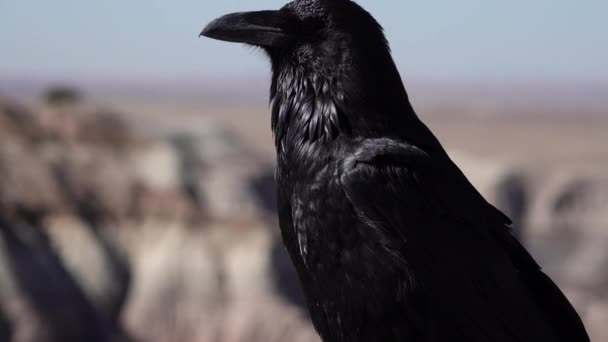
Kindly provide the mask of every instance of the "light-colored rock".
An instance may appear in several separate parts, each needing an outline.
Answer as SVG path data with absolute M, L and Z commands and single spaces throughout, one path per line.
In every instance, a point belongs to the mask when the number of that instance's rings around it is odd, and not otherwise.
M 270 298 L 263 301 L 239 303 L 228 306 L 226 310 L 210 321 L 206 328 L 200 330 L 198 336 L 192 341 L 203 342 L 281 342 L 285 341 L 302 342 L 319 342 L 320 339 L 312 325 L 306 318 L 306 314 L 275 299 Z
M 604 297 L 604 301 L 597 301 L 591 304 L 586 315 L 584 317 L 586 327 L 590 336 L 591 341 L 598 342 L 604 341 L 608 341 L 608 302 Z
M 128 261 L 120 247 L 112 238 L 108 237 L 110 231 L 88 226 L 78 219 L 68 216 L 54 217 L 47 220 L 47 234 L 54 249 L 71 275 L 95 306 L 113 321 L 119 319 L 118 315 L 122 309 L 130 284 L 131 277 Z
M 604 237 L 599 237 L 596 239 L 586 239 L 580 242 L 578 248 L 570 256 L 562 266 L 561 278 L 568 283 L 590 290 L 603 290 L 608 296 L 608 238 Z
M 260 298 L 272 296 L 274 291 L 272 282 L 271 257 L 270 251 L 274 241 L 274 237 L 271 231 L 266 227 L 249 227 L 234 239 L 234 243 L 223 251 L 223 261 L 225 269 L 225 292 L 232 302 L 243 302 L 252 301 Z
M 580 170 L 574 171 L 562 170 L 552 174 L 548 174 L 539 179 L 537 187 L 539 191 L 535 196 L 527 225 L 535 229 L 530 234 L 548 234 L 555 233 L 558 229 L 573 230 L 578 234 L 608 234 L 606 228 L 608 224 L 608 176 L 594 171 L 584 172 Z
M 8 141 L 15 140 L 25 142 L 29 142 L 39 140 L 42 134 L 42 129 L 36 116 L 27 109 L 14 103 L 2 103 L 0 100 L 0 139 L 3 141 Z
M 133 166 L 135 179 L 139 182 L 146 188 L 152 191 L 164 192 L 177 191 L 181 187 L 180 162 L 180 158 L 174 146 L 167 142 L 160 141 L 150 143 L 136 150 L 131 151 L 130 160 Z
M 74 146 L 66 149 L 64 154 L 58 156 L 53 162 L 55 166 L 58 182 L 64 195 L 70 203 L 75 213 L 91 217 L 84 218 L 94 220 L 104 216 L 115 219 L 122 218 L 128 215 L 133 202 L 135 182 L 129 167 L 128 160 L 124 155 L 116 154 L 102 148 L 96 148 L 88 146 Z
M 43 213 L 54 211 L 59 209 L 65 205 L 57 183 L 48 164 L 37 156 L 35 151 L 28 147 L 14 142 L 7 142 L 0 145 L 0 212 L 13 212 L 18 209 L 30 212 Z
M 252 179 L 258 177 L 265 171 L 266 165 L 258 159 L 234 133 L 213 125 L 194 136 L 186 136 L 176 137 L 174 140 L 180 151 L 184 167 L 184 176 L 185 184 L 208 215 L 216 219 L 225 220 L 257 220 L 265 214 L 264 209 L 259 205 L 259 201 L 251 186 Z
M 134 229 L 124 241 L 129 246 L 133 276 L 133 281 L 127 306 L 124 315 L 128 329 L 151 337 L 164 331 L 170 331 L 177 326 L 181 329 L 192 329 L 196 327 L 203 311 L 218 309 L 218 300 L 221 300 L 221 270 L 216 257 L 211 253 L 204 230 L 193 230 L 177 224 L 152 224 Z
M 126 122 L 119 114 L 108 108 L 101 108 L 85 113 L 79 118 L 78 141 L 82 143 L 94 145 L 105 146 L 117 149 L 125 148 L 134 143 L 138 139 L 131 131 Z

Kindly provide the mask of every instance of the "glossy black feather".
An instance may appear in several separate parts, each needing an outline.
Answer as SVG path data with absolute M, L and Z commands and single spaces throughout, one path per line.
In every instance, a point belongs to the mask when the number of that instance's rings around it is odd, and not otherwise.
M 273 114 L 273 127 L 277 144 L 280 222 L 284 241 L 301 278 L 315 326 L 325 341 L 589 341 L 577 314 L 559 290 L 509 232 L 509 218 L 484 200 L 449 158 L 437 140 L 414 113 L 379 26 L 365 11 L 350 1 L 317 2 L 329 23 L 322 39 L 286 50 L 269 52 L 273 65 Z
M 272 124 L 277 152 L 278 209 L 283 240 L 300 277 L 314 325 L 325 342 L 387 341 L 505 341 L 589 342 L 580 319 L 568 301 L 510 232 L 508 218 L 484 199 L 450 159 L 436 138 L 415 114 L 379 24 L 356 3 L 346 0 L 300 0 L 290 3 L 278 12 L 281 34 L 291 38 L 261 37 L 256 33 L 250 40 L 263 42 L 272 64 L 273 75 L 271 88 Z M 213 25 L 211 32 L 223 32 Z

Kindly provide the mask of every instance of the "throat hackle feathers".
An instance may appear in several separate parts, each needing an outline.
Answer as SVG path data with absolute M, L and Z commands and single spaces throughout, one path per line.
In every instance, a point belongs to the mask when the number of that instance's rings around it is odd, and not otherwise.
M 271 90 L 272 128 L 277 149 L 282 152 L 288 142 L 309 143 L 320 141 L 329 141 L 335 139 L 343 129 L 347 127 L 346 119 L 340 112 L 338 105 L 343 96 L 336 83 L 315 74 L 308 73 L 295 67 L 283 70 L 273 80 Z

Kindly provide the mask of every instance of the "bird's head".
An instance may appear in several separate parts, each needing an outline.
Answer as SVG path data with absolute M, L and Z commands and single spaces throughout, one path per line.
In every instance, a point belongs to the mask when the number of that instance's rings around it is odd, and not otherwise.
M 262 48 L 270 56 L 273 72 L 271 95 L 273 107 L 272 123 L 277 146 L 281 145 L 281 138 L 297 136 L 300 141 L 313 141 L 325 138 L 329 140 L 339 134 L 373 135 L 390 129 L 406 113 L 413 113 L 381 26 L 368 12 L 351 0 L 295 0 L 278 10 L 232 13 L 214 20 L 202 31 L 201 35 L 219 40 L 242 43 Z
M 367 56 L 372 51 L 382 50 L 388 52 L 388 47 L 381 28 L 371 15 L 354 2 L 349 0 L 296 0 L 277 10 L 242 12 L 225 15 L 212 21 L 201 33 L 202 36 L 225 41 L 243 43 L 261 48 L 267 52 L 274 64 L 283 62 L 294 63 L 304 66 L 335 68 L 357 56 Z

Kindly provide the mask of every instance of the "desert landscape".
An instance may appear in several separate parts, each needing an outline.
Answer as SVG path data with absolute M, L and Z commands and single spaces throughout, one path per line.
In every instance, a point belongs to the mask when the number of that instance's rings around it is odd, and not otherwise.
M 321 342 L 310 319 L 297 275 L 281 241 L 277 219 L 274 140 L 270 128 L 269 89 L 277 64 L 303 70 L 338 70 L 345 80 L 356 81 L 358 73 L 374 76 L 359 85 L 366 95 L 391 84 L 399 89 L 393 68 L 382 77 L 388 59 L 354 58 L 386 50 L 376 24 L 344 1 L 298 1 L 265 24 L 271 27 L 247 38 L 243 31 L 222 26 L 234 20 L 213 20 L 227 13 L 282 8 L 288 0 L 182 1 L 0 1 L 0 342 Z M 607 1 L 388 1 L 354 0 L 378 21 L 390 46 L 390 53 L 418 116 L 430 127 L 453 159 L 484 197 L 511 218 L 513 232 L 576 307 L 593 342 L 608 341 L 608 88 Z M 277 56 L 299 46 L 301 50 L 291 51 L 290 63 L 276 63 Z M 390 90 L 371 96 L 381 109 Z M 267 54 L 268 45 L 287 43 Z M 344 65 L 364 61 L 349 71 Z M 265 19 L 249 28 L 264 28 Z M 278 36 L 262 42 L 260 35 Z M 216 39 L 244 42 L 233 45 Z
M 276 221 L 273 175 L 274 152 L 270 132 L 268 106 L 264 96 L 244 95 L 237 101 L 204 98 L 205 90 L 191 90 L 204 95 L 197 97 L 133 96 L 65 88 L 25 92 L 5 89 L 0 101 L 0 320 L 0 341 L 185 341 L 200 342 L 319 341 L 308 319 L 296 276 L 281 244 Z M 594 341 L 607 340 L 608 302 L 608 140 L 608 107 L 581 108 L 580 113 L 553 112 L 551 106 L 512 107 L 497 105 L 470 106 L 484 101 L 455 101 L 446 97 L 445 102 L 424 100 L 417 104 L 419 115 L 433 129 L 451 155 L 485 197 L 512 217 L 516 234 L 563 289 L 579 311 Z

